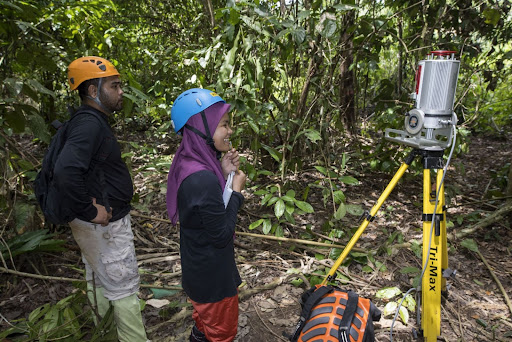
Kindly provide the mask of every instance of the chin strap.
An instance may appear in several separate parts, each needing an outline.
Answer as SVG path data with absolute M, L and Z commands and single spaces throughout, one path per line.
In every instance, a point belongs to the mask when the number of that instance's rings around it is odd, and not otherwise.
M 216 156 L 219 161 L 221 157 L 221 153 L 220 151 L 216 149 L 213 138 L 211 137 L 210 132 L 209 126 L 207 121 L 206 116 L 204 111 L 200 111 L 201 115 L 206 134 L 206 135 L 194 127 L 191 126 L 187 124 L 183 126 L 198 135 L 206 141 L 207 145 L 208 145 L 216 152 Z

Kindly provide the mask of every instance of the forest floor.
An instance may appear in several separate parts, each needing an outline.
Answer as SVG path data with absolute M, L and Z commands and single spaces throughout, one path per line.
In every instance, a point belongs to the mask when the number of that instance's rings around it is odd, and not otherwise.
M 449 279 L 450 288 L 447 299 L 443 301 L 441 320 L 441 340 L 448 341 L 512 341 L 512 322 L 511 313 L 495 278 L 499 280 L 508 296 L 512 295 L 512 215 L 461 238 L 454 235 L 495 211 L 504 201 L 489 200 L 490 195 L 500 186 L 504 167 L 512 161 L 511 137 L 471 136 L 469 142 L 469 150 L 453 159 L 445 179 L 449 238 L 449 267 L 458 271 L 454 279 Z M 292 332 L 300 312 L 299 298 L 309 286 L 292 283 L 298 279 L 290 270 L 303 274 L 302 280 L 312 281 L 315 274 L 322 278 L 335 261 L 329 258 L 330 248 L 285 241 L 278 241 L 239 234 L 236 238 L 235 254 L 243 282 L 240 291 L 238 342 L 262 342 L 285 341 L 282 334 Z M 141 173 L 135 175 L 135 184 L 142 197 L 150 202 L 145 211 L 135 210 L 131 216 L 143 286 L 139 296 L 147 302 L 142 313 L 152 342 L 187 341 L 192 325 L 191 308 L 182 292 L 165 289 L 180 284 L 179 238 L 177 228 L 169 226 L 165 209 L 165 173 L 155 172 L 150 180 Z M 377 291 L 386 287 L 397 287 L 404 293 L 411 288 L 415 274 L 403 270 L 421 267 L 421 261 L 409 242 L 421 242 L 422 174 L 412 172 L 405 175 L 391 193 L 374 221 L 370 224 L 355 246 L 358 250 L 375 252 L 373 257 L 357 263 L 355 258 L 340 267 L 340 287 L 352 289 L 373 301 L 382 312 L 387 300 L 376 298 Z M 31 311 L 46 303 L 55 303 L 75 290 L 71 282 L 46 280 L 2 274 L 0 284 L 0 312 L 5 319 L 12 320 L 27 316 Z M 70 234 L 62 230 L 60 238 L 67 240 L 68 251 L 31 258 L 27 256 L 17 262 L 17 271 L 80 279 L 78 269 L 82 267 L 79 251 Z M 356 176 L 360 184 L 343 188 L 348 204 L 359 204 L 369 211 L 393 176 L 388 173 L 361 170 Z M 306 232 L 306 223 L 311 224 L 311 230 L 319 236 L 323 234 L 322 225 L 332 214 L 332 209 L 324 207 L 321 194 L 312 191 L 308 199 L 316 211 L 293 224 L 285 225 L 284 236 L 301 240 Z M 239 232 L 261 233 L 260 228 L 248 231 L 249 224 L 270 212 L 270 208 L 260 206 L 260 199 L 248 192 L 244 207 L 240 214 L 237 228 Z M 397 319 L 393 327 L 393 341 L 415 341 L 412 331 L 418 328 L 415 313 L 411 313 L 407 325 Z M 375 324 L 377 341 L 388 341 L 392 315 L 387 315 Z M 322 177 L 318 172 L 303 172 L 294 182 L 304 187 Z M 352 232 L 358 227 L 357 217 L 348 215 L 339 225 Z M 476 240 L 481 256 L 460 244 L 466 239 Z M 348 232 L 337 244 L 345 245 L 352 234 Z M 5 321 L 0 320 L 0 332 L 9 327 Z M 493 272 L 483 263 L 482 256 Z M 279 181 L 269 178 L 269 183 Z

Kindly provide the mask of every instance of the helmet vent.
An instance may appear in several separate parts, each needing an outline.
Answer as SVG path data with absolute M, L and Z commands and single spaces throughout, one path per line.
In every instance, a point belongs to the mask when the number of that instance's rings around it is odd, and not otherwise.
M 196 98 L 196 103 L 200 106 L 202 106 L 202 103 L 199 98 Z
M 74 78 L 70 78 L 70 83 L 73 84 L 74 84 Z
M 100 65 L 98 66 L 100 70 L 105 71 L 106 71 L 106 66 L 104 65 Z

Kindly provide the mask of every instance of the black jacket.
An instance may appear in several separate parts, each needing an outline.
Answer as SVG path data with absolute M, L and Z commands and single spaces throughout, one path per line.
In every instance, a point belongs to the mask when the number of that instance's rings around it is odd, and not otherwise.
M 237 295 L 237 288 L 241 283 L 241 279 L 235 263 L 233 241 L 238 210 L 243 203 L 244 197 L 239 192 L 233 192 L 226 209 L 222 197 L 222 190 L 218 180 L 214 173 L 210 171 L 199 171 L 187 177 L 182 183 L 179 188 L 177 197 L 180 223 L 180 248 L 182 272 L 182 286 L 189 297 L 194 301 L 201 303 L 212 303 Z
M 93 206 L 91 198 L 96 198 L 99 204 L 105 205 L 104 194 L 108 199 L 108 203 L 113 209 L 111 222 L 118 220 L 128 214 L 131 208 L 130 204 L 133 194 L 133 184 L 127 166 L 121 158 L 121 152 L 120 147 L 108 123 L 106 115 L 89 106 L 84 105 L 78 109 L 75 115 L 84 109 L 99 112 L 102 122 L 93 114 L 82 114 L 70 121 L 66 134 L 66 142 L 55 165 L 54 176 L 58 188 L 66 199 L 67 209 L 73 216 L 85 221 L 90 221 L 96 217 L 97 209 Z

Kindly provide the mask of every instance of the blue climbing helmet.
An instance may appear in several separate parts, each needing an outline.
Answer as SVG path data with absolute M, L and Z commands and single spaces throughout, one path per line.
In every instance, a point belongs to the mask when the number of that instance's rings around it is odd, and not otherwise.
M 205 110 L 205 109 L 218 102 L 225 102 L 220 96 L 213 91 L 207 89 L 197 88 L 192 88 L 181 93 L 174 102 L 171 111 L 171 123 L 176 133 L 180 134 L 181 129 L 183 128 L 190 117 Z

